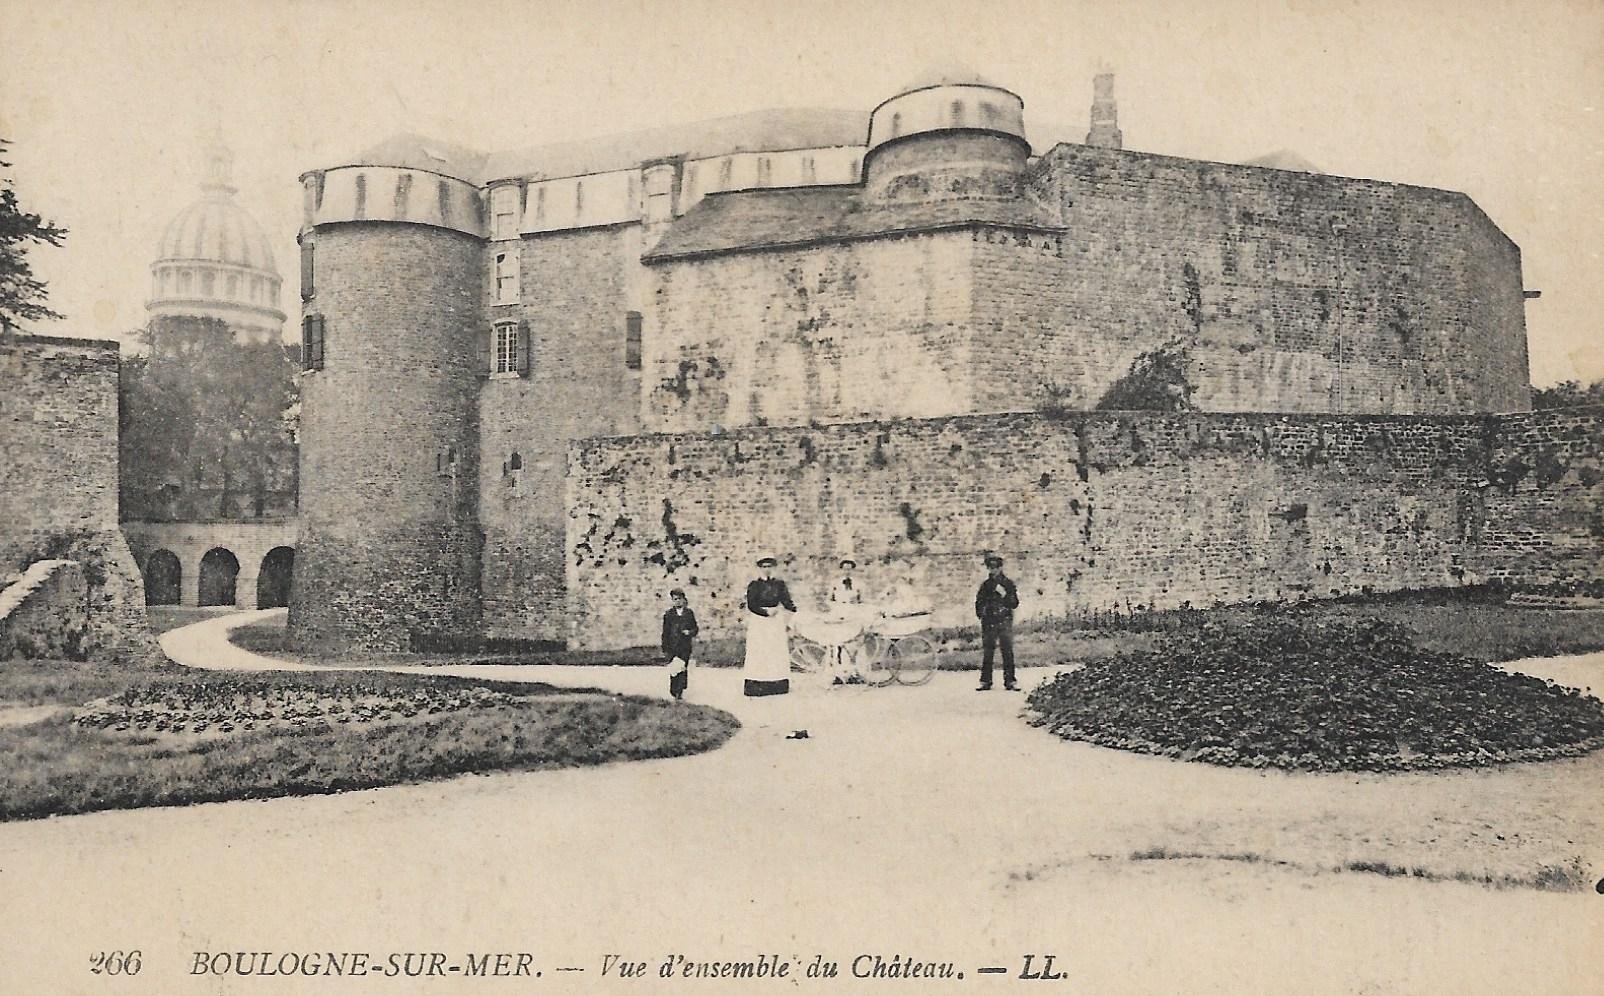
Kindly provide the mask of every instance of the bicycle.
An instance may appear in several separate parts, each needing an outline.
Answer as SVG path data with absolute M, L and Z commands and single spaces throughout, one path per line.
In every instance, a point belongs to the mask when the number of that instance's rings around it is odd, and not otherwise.
M 914 687 L 928 682 L 937 669 L 936 645 L 921 632 L 927 628 L 929 613 L 881 618 L 860 624 L 830 620 L 801 622 L 793 627 L 791 650 L 792 670 L 817 675 L 828 670 L 833 657 L 839 652 L 865 684 L 874 687 L 885 687 L 893 683 Z

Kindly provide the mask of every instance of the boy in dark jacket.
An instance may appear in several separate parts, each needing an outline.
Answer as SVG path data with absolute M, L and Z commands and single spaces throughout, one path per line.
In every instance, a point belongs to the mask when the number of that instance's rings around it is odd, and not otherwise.
M 670 591 L 672 606 L 663 616 L 662 649 L 666 658 L 670 676 L 669 691 L 674 700 L 681 700 L 688 685 L 688 667 L 692 655 L 693 639 L 700 631 L 694 614 L 688 607 L 687 596 L 682 589 L 676 588 Z

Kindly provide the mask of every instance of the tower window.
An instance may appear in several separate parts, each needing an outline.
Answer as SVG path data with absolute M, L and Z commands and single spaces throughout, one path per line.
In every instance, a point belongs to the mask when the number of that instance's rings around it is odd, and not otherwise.
M 815 161 L 812 156 L 806 156 L 801 161 L 801 165 L 804 183 L 812 183 L 816 181 L 816 170 Z
M 324 320 L 322 315 L 310 314 L 303 317 L 302 328 L 302 369 L 308 371 L 324 369 Z
M 895 138 L 901 134 L 901 116 L 900 111 L 892 114 L 891 123 L 891 137 Z
M 757 161 L 757 184 L 760 186 L 766 186 L 770 183 L 771 175 L 771 162 L 769 158 L 765 157 L 760 157 Z
M 509 304 L 518 302 L 520 293 L 519 284 L 519 261 L 517 251 L 511 250 L 496 254 L 494 268 L 495 304 Z
M 961 125 L 964 121 L 964 104 L 960 101 L 953 101 L 950 108 L 951 120 L 954 125 Z
M 231 299 L 237 299 L 239 295 L 239 279 L 237 275 L 230 274 L 226 280 L 226 295 Z
M 367 199 L 366 178 L 365 174 L 358 174 L 355 180 L 355 202 L 353 218 L 363 220 L 366 216 L 366 205 Z
M 733 163 L 731 157 L 725 157 L 721 162 L 719 176 L 719 190 L 728 190 L 732 181 Z
M 304 302 L 313 298 L 315 292 L 314 277 L 314 247 L 312 242 L 308 240 L 302 242 L 300 249 L 301 298 Z
M 214 272 L 208 270 L 202 272 L 201 279 L 201 287 L 203 296 L 208 297 L 213 297 L 215 293 L 216 281 L 216 276 Z
M 643 321 L 641 313 L 632 311 L 626 314 L 626 337 L 625 352 L 626 368 L 632 370 L 640 370 L 642 366 L 642 337 Z
M 496 187 L 491 193 L 492 239 L 508 239 L 516 237 L 518 229 L 517 218 L 519 191 L 517 187 L 512 185 Z
M 178 285 L 178 289 L 180 293 L 186 294 L 190 292 L 192 285 L 192 272 L 186 269 L 179 272 Z
M 526 322 L 497 322 L 492 330 L 491 374 L 502 375 L 516 374 L 525 377 L 530 376 L 530 331 Z
M 499 374 L 516 373 L 519 348 L 518 324 L 514 322 L 503 322 L 495 324 L 493 372 Z

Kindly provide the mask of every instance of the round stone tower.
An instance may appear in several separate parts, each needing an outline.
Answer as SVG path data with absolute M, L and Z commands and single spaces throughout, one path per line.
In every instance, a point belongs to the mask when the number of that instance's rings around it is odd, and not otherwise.
M 866 196 L 879 201 L 934 201 L 985 198 L 1010 199 L 1019 196 L 1021 179 L 1031 151 L 1024 131 L 1022 98 L 1008 90 L 969 73 L 935 73 L 907 87 L 872 110 L 864 164 Z
M 476 514 L 478 461 L 476 399 L 480 341 L 484 234 L 478 190 L 466 180 L 420 169 L 384 166 L 349 166 L 303 175 L 305 212 L 301 240 L 303 370 L 300 433 L 301 528 L 289 612 L 289 642 L 301 649 L 404 649 L 420 638 L 474 634 L 479 630 L 479 555 L 482 542 Z

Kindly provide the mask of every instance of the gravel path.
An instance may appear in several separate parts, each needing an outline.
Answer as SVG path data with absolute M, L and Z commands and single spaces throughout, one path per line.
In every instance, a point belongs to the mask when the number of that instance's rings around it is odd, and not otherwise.
M 473 777 L 345 795 L 102 814 L 0 826 L 0 978 L 21 980 L 16 992 L 98 991 L 85 960 L 96 947 L 142 947 L 145 974 L 118 982 L 116 992 L 318 991 L 743 992 L 762 986 L 698 980 L 625 982 L 599 976 L 605 954 L 660 963 L 671 952 L 701 960 L 824 955 L 848 975 L 859 954 L 955 962 L 965 981 L 801 983 L 802 992 L 875 988 L 924 993 L 1019 990 L 1020 981 L 973 974 L 977 966 L 1006 965 L 1016 974 L 1024 953 L 1055 953 L 1062 992 L 1596 993 L 1596 940 L 1604 935 L 1604 897 L 1331 870 L 1352 861 L 1385 862 L 1437 878 L 1521 876 L 1578 859 L 1596 875 L 1604 868 L 1604 756 L 1454 773 L 1316 776 L 1213 768 L 1060 741 L 1017 720 L 1020 696 L 974 693 L 972 674 L 940 673 L 922 689 L 804 688 L 788 698 L 744 700 L 735 671 L 694 671 L 691 698 L 732 710 L 746 725 L 725 748 L 695 757 L 584 769 Z M 188 977 L 194 950 L 531 951 L 546 975 L 535 984 L 447 979 L 325 980 L 293 987 L 260 980 Z M 662 694 L 666 679 L 653 668 L 479 667 L 422 669 Z M 284 667 L 218 641 L 252 613 L 170 631 L 162 644 L 177 660 L 211 666 Z M 1518 665 L 1571 684 L 1604 684 L 1604 654 Z M 1023 671 L 1027 686 L 1047 672 Z

